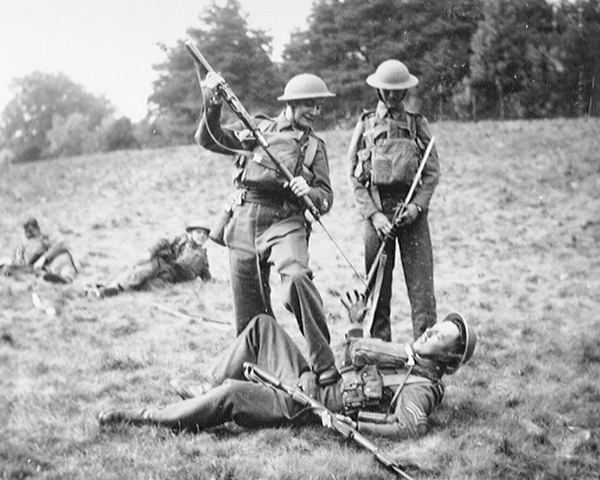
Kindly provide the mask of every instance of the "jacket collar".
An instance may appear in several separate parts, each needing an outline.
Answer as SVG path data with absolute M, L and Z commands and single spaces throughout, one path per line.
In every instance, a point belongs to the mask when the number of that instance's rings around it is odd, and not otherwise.
M 395 119 L 403 119 L 405 111 L 403 103 L 400 108 L 391 110 L 386 105 L 383 101 L 379 101 L 376 108 L 376 114 L 377 118 L 382 119 L 388 116 Z

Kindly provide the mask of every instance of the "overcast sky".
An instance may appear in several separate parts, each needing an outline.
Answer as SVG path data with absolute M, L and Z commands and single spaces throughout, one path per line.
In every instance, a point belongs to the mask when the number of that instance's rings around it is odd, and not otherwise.
M 137 122 L 146 115 L 146 100 L 152 92 L 152 82 L 158 77 L 151 65 L 162 62 L 166 57 L 160 45 L 174 46 L 177 40 L 184 39 L 188 28 L 199 26 L 199 14 L 211 4 L 211 0 L 0 0 L 0 113 L 14 94 L 8 88 L 12 80 L 36 71 L 55 74 L 61 72 L 93 94 L 106 96 L 117 108 L 119 113 Z M 274 48 L 280 52 L 289 39 L 289 34 L 296 29 L 305 27 L 313 0 L 240 0 L 250 28 L 264 30 L 274 38 Z

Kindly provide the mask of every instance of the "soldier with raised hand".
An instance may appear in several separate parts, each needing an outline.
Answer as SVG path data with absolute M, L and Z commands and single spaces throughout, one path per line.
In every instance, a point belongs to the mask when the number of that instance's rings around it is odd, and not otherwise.
M 461 314 L 451 313 L 441 322 L 427 329 L 419 339 L 404 345 L 371 338 L 362 338 L 362 325 L 366 310 L 364 298 L 356 292 L 349 292 L 343 300 L 350 322 L 343 351 L 337 362 L 343 375 L 333 385 L 319 386 L 315 374 L 295 343 L 273 317 L 264 314 L 256 316 L 229 347 L 206 378 L 204 384 L 189 386 L 182 382 L 171 383 L 183 400 L 161 407 L 114 409 L 102 411 L 98 417 L 101 425 L 124 423 L 164 425 L 176 429 L 200 431 L 232 421 L 243 427 L 269 427 L 319 421 L 314 411 L 297 402 L 289 394 L 262 384 L 249 381 L 245 376 L 244 363 L 251 362 L 289 385 L 296 385 L 331 411 L 340 414 L 360 432 L 399 439 L 420 436 L 428 432 L 428 418 L 443 399 L 445 389 L 442 376 L 454 373 L 472 357 L 476 344 L 476 333 Z
M 321 215 L 331 210 L 333 198 L 326 147 L 323 141 L 314 134 L 313 125 L 321 112 L 324 100 L 333 96 L 322 79 L 312 74 L 300 74 L 290 80 L 278 100 L 286 104 L 279 117 L 271 118 L 260 115 L 254 118 L 254 124 L 268 142 L 270 151 L 291 173 L 293 178 L 288 181 L 263 151 L 252 132 L 241 123 L 225 127 L 221 125 L 222 98 L 219 87 L 225 80 L 216 72 L 209 72 L 202 84 L 205 101 L 204 110 L 195 138 L 201 146 L 217 153 L 235 156 L 237 171 L 235 182 L 236 189 L 232 217 L 224 229 L 223 242 L 229 248 L 230 272 L 237 334 L 241 333 L 251 319 L 260 314 L 273 315 L 270 294 L 269 274 L 272 266 L 279 273 L 284 287 L 284 306 L 294 314 L 307 343 L 311 368 L 319 374 L 319 381 L 324 384 L 336 381 L 339 375 L 329 346 L 330 336 L 322 299 L 313 281 L 313 273 L 309 265 L 308 244 L 311 226 L 304 213 L 303 197 L 308 197 Z
M 375 109 L 365 112 L 357 122 L 348 152 L 348 169 L 351 186 L 357 207 L 364 220 L 364 246 L 366 270 L 370 272 L 382 240 L 387 236 L 395 236 L 397 240 L 388 242 L 385 251 L 386 259 L 379 296 L 376 300 L 371 336 L 388 341 L 392 339 L 390 320 L 392 292 L 392 283 L 397 241 L 410 303 L 414 337 L 418 338 L 425 330 L 435 324 L 437 316 L 433 274 L 433 257 L 428 218 L 429 204 L 440 177 L 440 165 L 436 147 L 432 148 L 418 185 L 410 202 L 406 206 L 394 225 L 392 221 L 395 212 L 407 196 L 425 150 L 432 138 L 427 120 L 418 112 L 405 106 L 404 101 L 409 90 L 418 84 L 418 80 L 401 61 L 391 59 L 383 62 L 365 82 L 377 91 L 378 102 Z

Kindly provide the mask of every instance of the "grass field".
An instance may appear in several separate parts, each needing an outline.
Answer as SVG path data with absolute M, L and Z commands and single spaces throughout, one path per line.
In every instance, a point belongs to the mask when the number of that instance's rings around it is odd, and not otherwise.
M 158 427 L 97 428 L 96 414 L 107 407 L 166 403 L 177 400 L 168 383 L 172 377 L 198 378 L 232 339 L 234 327 L 168 314 L 163 308 L 191 315 L 232 322 L 226 249 L 211 243 L 208 247 L 214 281 L 188 283 L 101 300 L 86 296 L 85 287 L 110 279 L 136 261 L 158 237 L 179 232 L 188 218 L 216 215 L 231 189 L 231 162 L 193 147 L 132 151 L 0 167 L 0 256 L 7 255 L 22 233 L 21 223 L 32 214 L 46 231 L 67 237 L 81 272 L 74 285 L 56 286 L 32 277 L 0 278 L 0 479 L 391 479 L 395 476 L 379 466 L 370 454 L 330 432 L 316 427 L 248 430 L 229 425 L 199 434 L 176 434 Z M 462 313 L 475 327 L 480 341 L 472 361 L 453 376 L 446 377 L 446 400 L 431 418 L 431 431 L 422 439 L 397 442 L 374 438 L 384 451 L 401 461 L 414 479 L 599 479 L 600 475 L 600 149 L 600 120 L 586 119 L 433 124 L 442 160 L 443 176 L 432 203 L 430 216 L 435 258 L 435 277 L 439 319 L 454 310 Z M 336 197 L 333 211 L 322 222 L 357 268 L 363 264 L 359 220 L 345 179 L 344 156 L 351 131 L 325 131 Z M 320 226 L 316 225 L 311 240 L 311 262 L 328 314 L 335 344 L 341 341 L 346 325 L 338 298 L 344 291 L 361 285 Z M 411 336 L 409 308 L 399 269 L 393 306 L 393 335 L 398 342 Z M 279 320 L 304 349 L 292 315 L 282 308 L 278 278 L 273 278 L 273 300 Z M 58 312 L 50 316 L 32 303 L 32 292 Z

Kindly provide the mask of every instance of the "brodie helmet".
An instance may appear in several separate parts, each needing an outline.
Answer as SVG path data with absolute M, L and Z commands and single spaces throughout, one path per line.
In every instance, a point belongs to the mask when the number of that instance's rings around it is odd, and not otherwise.
M 458 353 L 451 363 L 447 366 L 446 371 L 447 374 L 452 374 L 456 372 L 460 366 L 466 363 L 472 356 L 476 346 L 476 335 L 473 329 L 469 326 L 464 318 L 459 313 L 451 313 L 445 317 L 443 321 L 451 321 L 457 325 L 461 334 L 461 344 L 463 347 L 462 353 Z
M 206 225 L 208 224 L 202 219 L 195 219 L 194 221 L 188 222 L 185 228 L 187 232 L 197 229 L 205 230 L 206 232 L 210 232 L 210 227 Z
M 283 101 L 289 101 L 307 99 L 335 97 L 334 93 L 329 92 L 325 82 L 319 77 L 313 74 L 303 73 L 295 76 L 289 80 L 285 87 L 283 95 L 279 96 L 276 100 Z
M 385 61 L 378 66 L 376 72 L 367 77 L 366 83 L 372 87 L 377 89 L 390 90 L 404 90 L 415 86 L 420 82 L 417 78 L 409 72 L 408 68 L 402 62 L 392 59 Z

